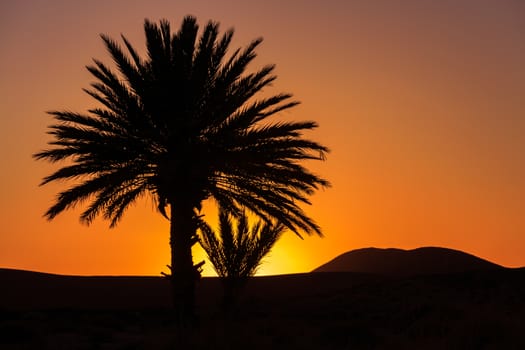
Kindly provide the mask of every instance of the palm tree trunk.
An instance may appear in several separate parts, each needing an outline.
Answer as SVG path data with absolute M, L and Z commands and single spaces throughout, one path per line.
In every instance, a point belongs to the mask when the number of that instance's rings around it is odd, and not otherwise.
M 232 311 L 235 301 L 235 279 L 231 277 L 225 277 L 223 280 L 224 293 L 223 298 L 223 307 L 224 311 L 228 313 Z
M 246 278 L 240 277 L 226 277 L 222 279 L 223 283 L 224 290 L 223 299 L 223 310 L 226 314 L 231 316 L 236 311 L 235 309 L 239 300 L 241 293 L 245 286 L 248 281 Z
M 196 231 L 196 227 L 193 215 L 193 208 L 189 205 L 182 204 L 177 205 L 172 202 L 171 207 L 170 237 L 171 257 L 171 272 L 173 307 L 180 323 L 187 324 L 195 319 L 195 283 L 197 278 L 193 263 L 192 254 L 192 237 Z

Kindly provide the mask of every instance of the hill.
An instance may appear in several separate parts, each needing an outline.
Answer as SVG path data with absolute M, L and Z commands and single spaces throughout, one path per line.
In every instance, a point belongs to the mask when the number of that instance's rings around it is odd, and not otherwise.
M 368 273 L 399 276 L 410 276 L 426 274 L 441 274 L 456 273 L 472 271 L 482 271 L 502 269 L 503 267 L 470 254 L 460 251 L 446 248 L 434 247 L 423 247 L 411 250 L 406 250 L 391 248 L 384 249 L 376 248 L 366 248 L 349 251 L 337 257 L 312 271 L 313 272 L 353 272 Z
M 170 306 L 170 288 L 169 281 L 162 277 L 144 276 L 68 276 L 21 270 L 0 268 L 0 309 L 61 309 L 68 308 L 99 309 L 103 308 L 120 309 L 135 307 L 139 309 Z

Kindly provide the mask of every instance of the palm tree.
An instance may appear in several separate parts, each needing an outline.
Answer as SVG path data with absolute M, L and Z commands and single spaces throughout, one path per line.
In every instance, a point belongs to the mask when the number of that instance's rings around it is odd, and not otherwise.
M 296 233 L 321 234 L 319 226 L 303 212 L 299 204 L 309 204 L 308 196 L 321 187 L 329 186 L 328 182 L 299 164 L 303 160 L 322 160 L 328 150 L 320 144 L 304 138 L 301 132 L 317 128 L 316 122 L 269 122 L 267 118 L 297 105 L 290 94 L 278 94 L 257 100 L 253 96 L 276 79 L 273 64 L 249 74 L 245 69 L 256 56 L 255 50 L 263 40 L 257 38 L 245 48 L 226 54 L 233 35 L 232 29 L 219 36 L 219 24 L 209 21 L 201 32 L 194 17 L 187 16 L 176 33 L 171 33 L 169 21 L 161 20 L 158 24 L 145 20 L 147 55 L 144 59 L 123 35 L 122 40 L 127 52 L 114 40 L 105 35 L 101 37 L 118 70 L 114 71 L 99 60 L 87 68 L 96 80 L 86 92 L 102 105 L 85 113 L 66 111 L 50 111 L 55 121 L 49 128 L 52 136 L 51 147 L 33 155 L 50 162 L 67 161 L 64 166 L 43 179 L 42 184 L 66 180 L 72 181 L 71 186 L 58 194 L 56 201 L 44 214 L 49 220 L 80 203 L 87 204 L 79 219 L 88 225 L 99 214 L 110 221 L 110 227 L 114 227 L 131 204 L 145 195 L 151 195 L 158 205 L 158 211 L 170 221 L 170 236 L 173 295 L 174 306 L 183 320 L 191 319 L 194 313 L 195 268 L 193 264 L 191 248 L 196 241 L 197 215 L 204 200 L 211 198 L 228 212 L 238 216 L 242 206 L 266 220 L 274 218 Z
M 267 255 L 286 229 L 283 224 L 267 222 L 260 220 L 250 227 L 248 223 L 248 216 L 244 211 L 237 220 L 235 227 L 234 218 L 220 207 L 219 212 L 219 227 L 217 232 L 204 222 L 199 226 L 201 245 L 222 281 L 224 286 L 224 305 L 227 309 L 233 305 L 236 295 L 251 276 L 255 274 L 262 261 L 263 257 Z

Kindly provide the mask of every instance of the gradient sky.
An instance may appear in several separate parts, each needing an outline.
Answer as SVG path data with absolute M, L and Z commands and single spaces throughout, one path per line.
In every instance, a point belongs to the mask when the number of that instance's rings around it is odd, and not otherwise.
M 268 1 L 133 1 L 5 0 L 0 2 L 0 156 L 2 163 L 0 185 L 0 266 L 65 274 L 158 275 L 169 261 L 168 222 L 155 212 L 151 201 L 140 202 L 126 214 L 119 226 L 111 231 L 102 219 L 87 227 L 78 223 L 79 210 L 66 212 L 50 223 L 41 217 L 65 183 L 38 187 L 39 181 L 57 166 L 34 161 L 30 155 L 46 147 L 46 127 L 53 121 L 44 111 L 52 109 L 83 111 L 95 104 L 82 90 L 93 80 L 84 67 L 94 57 L 110 63 L 98 34 L 105 33 L 116 38 L 123 32 L 137 48 L 144 49 L 143 20 L 167 18 L 177 29 L 184 15 L 194 14 L 202 25 L 209 19 L 220 21 L 222 29 L 234 27 L 237 32 L 232 48 L 245 45 L 258 36 L 266 38 L 252 69 L 268 63 L 277 63 L 275 92 L 292 92 L 303 104 L 280 117 L 284 119 L 315 119 L 321 127 L 308 136 L 332 148 L 327 161 L 310 167 L 330 180 L 334 186 L 313 196 L 313 205 L 305 209 L 321 224 L 326 237 L 306 237 L 303 241 L 289 233 L 279 242 L 259 272 L 266 274 L 306 272 L 346 251 L 363 247 L 399 247 L 442 246 L 466 251 L 506 266 L 525 266 L 525 1 L 516 0 L 480 0 Z M 196 261 L 202 260 L 202 251 L 195 251 Z M 204 273 L 213 274 L 209 262 Z

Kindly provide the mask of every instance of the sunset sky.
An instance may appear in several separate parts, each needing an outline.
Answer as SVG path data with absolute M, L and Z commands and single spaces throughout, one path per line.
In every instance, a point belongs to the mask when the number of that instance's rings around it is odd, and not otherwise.
M 137 48 L 144 49 L 143 19 L 169 19 L 176 30 L 185 14 L 194 14 L 201 25 L 210 19 L 219 21 L 223 30 L 234 26 L 236 33 L 232 50 L 262 35 L 265 40 L 252 67 L 256 69 L 268 63 L 277 64 L 275 92 L 292 92 L 303 104 L 279 116 L 284 120 L 316 120 L 321 127 L 307 135 L 332 149 L 326 161 L 307 165 L 332 182 L 332 187 L 317 193 L 307 211 L 321 225 L 326 237 L 306 237 L 303 241 L 290 232 L 283 236 L 259 271 L 263 274 L 306 272 L 348 250 L 365 247 L 401 247 L 440 246 L 462 250 L 509 267 L 525 266 L 525 0 L 415 0 L 331 1 L 327 0 L 203 1 L 131 1 L 7 0 L 0 3 L 0 145 L 1 174 L 0 189 L 0 266 L 64 274 L 89 275 L 159 275 L 169 261 L 169 222 L 156 213 L 152 202 L 145 199 L 129 211 L 115 230 L 101 219 L 88 227 L 78 223 L 79 210 L 65 212 L 50 223 L 41 217 L 65 182 L 38 187 L 38 183 L 58 166 L 32 160 L 31 155 L 44 148 L 50 139 L 45 129 L 52 121 L 45 111 L 53 109 L 84 111 L 96 103 L 81 90 L 94 80 L 84 68 L 94 57 L 111 64 L 98 34 L 105 33 L 117 39 L 122 32 Z M 203 260 L 203 251 L 195 250 L 195 261 Z M 205 264 L 205 275 L 214 274 L 210 264 Z M 215 213 L 209 209 L 206 216 L 214 221 Z

